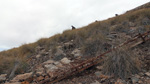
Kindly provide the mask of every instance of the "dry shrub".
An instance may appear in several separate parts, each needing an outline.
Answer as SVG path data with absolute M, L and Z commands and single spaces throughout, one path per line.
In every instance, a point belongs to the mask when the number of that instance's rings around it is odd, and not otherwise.
M 84 56 L 94 56 L 98 55 L 104 51 L 104 46 L 103 45 L 105 41 L 106 43 L 105 37 L 103 35 L 99 34 L 98 35 L 92 36 L 85 41 L 87 42 L 85 42 L 81 51 Z
M 133 52 L 132 53 L 129 49 L 125 48 L 120 48 L 116 50 L 115 50 L 111 53 L 110 53 L 104 62 L 103 67 L 104 67 L 103 70 L 104 74 L 111 75 L 115 76 L 115 78 L 121 78 L 123 79 L 128 77 L 132 74 L 135 74 L 139 72 L 140 70 L 141 64 L 140 60 L 139 60 L 137 55 Z

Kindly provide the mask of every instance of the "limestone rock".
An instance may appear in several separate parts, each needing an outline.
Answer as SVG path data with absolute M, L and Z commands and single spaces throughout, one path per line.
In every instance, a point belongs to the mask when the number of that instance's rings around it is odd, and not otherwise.
M 36 58 L 38 58 L 42 56 L 38 54 L 37 56 L 36 54 Z
M 150 72 L 147 72 L 144 74 L 150 77 Z
M 71 54 L 73 54 L 75 57 L 82 56 L 81 51 L 82 50 L 76 49 L 74 50 L 73 50 Z
M 57 69 L 59 68 L 52 64 L 48 64 L 43 66 L 46 68 L 47 72 L 56 70 Z
M 65 57 L 66 58 L 64 58 L 60 61 L 64 64 L 68 64 L 72 61 L 70 60 L 69 59 Z
M 0 77 L 0 82 L 2 82 L 6 80 L 6 78 L 7 74 L 1 74 Z
M 58 62 L 54 62 L 55 65 L 60 68 L 63 67 L 62 63 Z

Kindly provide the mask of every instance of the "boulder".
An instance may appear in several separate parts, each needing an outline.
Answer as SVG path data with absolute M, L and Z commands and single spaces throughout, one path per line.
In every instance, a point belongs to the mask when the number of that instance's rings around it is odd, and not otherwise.
M 2 82 L 6 80 L 6 78 L 7 74 L 1 74 L 0 77 L 0 82 Z
M 57 69 L 59 68 L 52 64 L 48 64 L 43 66 L 45 67 L 47 72 L 56 70 Z
M 82 50 L 76 49 L 74 50 L 73 50 L 71 54 L 72 54 L 76 57 L 82 56 L 81 51 Z
M 68 64 L 72 61 L 70 60 L 69 59 L 65 57 L 66 58 L 61 59 L 61 62 L 64 64 Z
M 58 62 L 54 62 L 55 65 L 60 68 L 63 67 L 62 63 L 61 63 L 57 61 Z

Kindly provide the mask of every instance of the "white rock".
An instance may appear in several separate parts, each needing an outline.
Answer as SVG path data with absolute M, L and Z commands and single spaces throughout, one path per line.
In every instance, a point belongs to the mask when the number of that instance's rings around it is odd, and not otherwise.
M 57 69 L 59 68 L 52 64 L 46 64 L 48 65 L 44 65 L 47 70 L 47 72 L 56 70 Z
M 55 61 L 57 62 L 54 62 L 55 65 L 57 65 L 61 62 Z
M 71 62 L 68 58 L 64 57 L 66 58 L 61 59 L 61 62 L 64 64 L 69 64 Z
M 24 80 L 28 78 L 32 75 L 32 72 L 28 73 L 22 74 L 16 76 L 16 77 L 11 80 L 11 82 L 18 82 L 20 80 Z
M 150 77 L 150 72 L 147 72 L 144 74 Z
M 36 58 L 38 58 L 42 55 L 37 54 L 39 55 L 36 55 Z
M 1 74 L 0 77 L 0 81 L 2 81 L 6 80 L 6 78 L 7 74 Z

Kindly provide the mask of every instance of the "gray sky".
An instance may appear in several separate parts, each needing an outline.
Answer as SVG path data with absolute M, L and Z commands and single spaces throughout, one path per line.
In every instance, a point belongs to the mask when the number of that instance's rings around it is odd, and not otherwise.
M 145 3 L 149 2 L 149 0 L 0 0 L 0 51 L 3 50 L 8 49 L 22 45 L 22 44 L 34 42 L 43 37 L 49 37 L 55 34 L 60 33 L 65 30 L 67 29 L 71 29 L 71 25 L 73 25 L 76 27 L 81 27 L 87 25 L 92 22 L 96 20 L 103 20 L 114 16 L 116 13 L 119 14 L 125 13 L 126 11 L 134 8 Z

